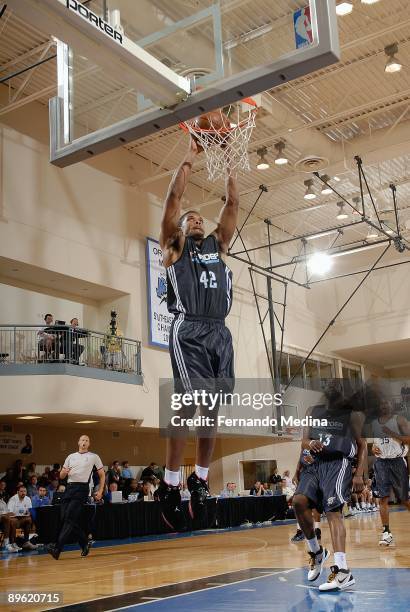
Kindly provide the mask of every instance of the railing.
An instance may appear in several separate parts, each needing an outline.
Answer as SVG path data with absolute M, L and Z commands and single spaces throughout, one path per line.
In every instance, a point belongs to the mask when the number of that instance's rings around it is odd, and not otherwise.
M 57 325 L 48 327 L 33 325 L 0 325 L 0 367 L 9 364 L 37 364 L 64 363 L 102 369 L 107 369 L 141 375 L 141 342 L 136 340 L 94 331 Z

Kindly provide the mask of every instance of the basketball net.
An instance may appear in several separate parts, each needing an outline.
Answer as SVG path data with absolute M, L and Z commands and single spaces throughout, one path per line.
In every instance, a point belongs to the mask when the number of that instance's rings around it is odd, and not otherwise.
M 248 152 L 248 146 L 255 124 L 257 109 L 255 101 L 250 98 L 246 98 L 239 103 L 230 106 L 225 110 L 219 110 L 221 120 L 218 126 L 213 125 L 212 116 L 209 117 L 210 129 L 203 129 L 197 126 L 195 119 L 181 123 L 180 126 L 184 131 L 189 132 L 203 149 L 205 154 L 208 177 L 211 182 L 224 178 L 227 172 L 232 175 L 242 172 L 250 171 L 250 166 Z M 226 123 L 224 121 L 228 115 L 230 127 L 219 128 Z

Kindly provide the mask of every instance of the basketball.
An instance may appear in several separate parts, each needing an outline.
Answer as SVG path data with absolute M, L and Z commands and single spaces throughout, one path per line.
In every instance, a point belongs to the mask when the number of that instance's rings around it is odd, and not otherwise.
M 204 114 L 198 117 L 195 121 L 195 127 L 199 128 L 203 130 L 208 130 L 216 132 L 220 131 L 222 129 L 226 129 L 231 127 L 229 119 L 225 113 L 221 110 L 217 110 L 209 113 Z

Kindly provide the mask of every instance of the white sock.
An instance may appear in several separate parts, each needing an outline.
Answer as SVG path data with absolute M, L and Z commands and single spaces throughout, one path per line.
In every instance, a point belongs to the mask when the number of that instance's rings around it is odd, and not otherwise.
M 301 529 L 299 523 L 296 523 L 296 527 L 298 531 L 299 529 L 301 532 Z
M 307 539 L 307 543 L 308 547 L 311 552 L 315 553 L 319 552 L 320 548 L 320 546 L 316 537 L 315 535 L 315 537 L 311 539 Z
M 9 538 L 4 538 L 4 544 L 6 547 L 9 543 Z
M 180 482 L 180 472 L 178 471 L 174 471 L 168 470 L 166 467 L 165 471 L 164 480 L 168 485 L 173 486 L 178 486 Z
M 320 529 L 321 524 L 320 521 L 318 522 L 315 521 L 314 524 L 314 528 L 316 529 Z
M 348 569 L 346 559 L 346 554 L 343 552 L 336 552 L 334 553 L 334 557 L 335 565 L 336 565 L 341 569 L 347 570 Z
M 207 480 L 209 471 L 209 469 L 208 467 L 206 468 L 199 466 L 195 464 L 195 472 L 198 477 L 203 480 Z

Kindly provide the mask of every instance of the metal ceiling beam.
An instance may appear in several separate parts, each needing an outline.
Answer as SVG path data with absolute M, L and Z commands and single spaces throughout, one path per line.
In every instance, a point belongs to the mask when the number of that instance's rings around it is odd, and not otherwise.
M 17 65 L 24 62 L 34 56 L 40 54 L 43 50 L 51 45 L 55 46 L 55 41 L 51 39 L 17 56 L 12 60 L 0 66 L 0 72 L 4 72 Z

